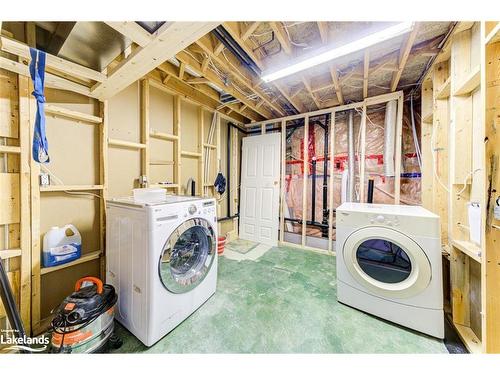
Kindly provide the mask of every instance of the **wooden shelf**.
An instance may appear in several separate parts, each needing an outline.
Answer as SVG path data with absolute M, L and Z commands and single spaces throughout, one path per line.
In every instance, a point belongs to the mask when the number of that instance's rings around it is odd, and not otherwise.
M 0 145 L 0 153 L 9 153 L 20 154 L 21 150 L 22 149 L 18 146 L 12 146 Z
M 464 81 L 457 85 L 457 87 L 453 95 L 458 96 L 468 95 L 477 88 L 480 84 L 480 67 L 476 66 L 469 74 L 464 80 Z
M 111 146 L 126 148 L 137 149 L 144 149 L 146 148 L 146 144 L 128 141 L 121 140 L 109 138 L 108 141 L 108 145 Z
M 201 158 L 201 153 L 197 152 L 181 151 L 181 156 L 193 158 Z
M 81 256 L 80 258 L 68 263 L 53 267 L 51 267 L 41 268 L 41 272 L 40 270 L 41 275 L 42 275 L 56 271 L 62 269 L 70 267 L 87 262 L 100 258 L 100 257 L 102 253 L 101 251 L 95 251 Z
M 461 251 L 468 256 L 478 262 L 481 263 L 481 248 L 473 243 L 472 243 L 468 241 L 451 239 L 451 242 L 452 246 Z
M 498 22 L 496 26 L 493 29 L 485 38 L 485 43 L 486 45 L 495 43 L 500 41 L 500 22 Z
M 40 192 L 48 192 L 69 191 L 80 191 L 97 190 L 101 190 L 103 189 L 103 185 L 49 185 L 51 186 L 44 187 L 40 187 Z
M 438 90 L 435 98 L 440 100 L 448 98 L 450 96 L 451 86 L 451 77 L 448 77 L 447 79 L 441 86 Z
M 218 148 L 217 147 L 217 146 L 212 144 L 204 143 L 203 146 L 207 148 L 214 149 Z
M 428 123 L 432 123 L 433 119 L 433 112 L 431 112 L 422 116 L 422 122 Z
M 0 250 L 0 259 L 2 259 L 2 260 L 11 258 L 21 256 L 22 252 L 21 249 L 17 248 L 13 249 L 10 249 Z
M 170 141 L 178 141 L 179 137 L 177 135 L 160 132 L 152 130 L 150 132 L 150 137 L 157 139 L 165 140 Z
M 71 110 L 51 104 L 46 103 L 44 107 L 45 113 L 74 119 L 80 121 L 96 124 L 102 123 L 102 118 L 95 116 L 75 111 Z
M 482 344 L 470 327 L 463 326 L 457 323 L 453 323 L 456 330 L 462 340 L 470 353 L 475 354 L 479 354 L 483 353 Z

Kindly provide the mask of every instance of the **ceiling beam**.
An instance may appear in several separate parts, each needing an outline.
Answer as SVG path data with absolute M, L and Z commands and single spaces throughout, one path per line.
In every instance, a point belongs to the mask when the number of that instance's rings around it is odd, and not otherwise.
M 367 98 L 368 94 L 368 82 L 369 74 L 370 56 L 370 52 L 367 48 L 364 52 L 364 59 L 363 80 L 363 98 Z
M 223 51 L 225 47 L 223 43 L 222 42 L 218 42 L 220 43 L 215 47 L 214 52 L 215 55 L 217 56 Z
M 405 67 L 413 45 L 417 35 L 419 26 L 418 24 L 415 24 L 413 29 L 406 40 L 400 51 L 398 62 L 399 66 L 397 71 L 393 75 L 391 84 L 390 88 L 393 93 L 397 88 L 399 82 L 403 71 Z
M 319 31 L 321 40 L 323 44 L 327 44 L 328 42 L 328 26 L 327 22 L 317 22 L 317 24 Z
M 257 29 L 261 22 L 252 22 L 241 34 L 240 38 L 244 41 L 248 39 L 255 30 Z
M 268 106 L 278 113 L 282 114 L 284 113 L 283 109 L 271 102 L 270 98 L 259 88 L 253 84 L 254 79 L 246 69 L 235 59 L 229 64 L 229 62 L 219 56 L 215 55 L 209 39 L 206 35 L 205 37 L 199 39 L 196 43 L 207 55 L 227 72 L 231 73 L 231 76 L 236 79 L 247 89 L 264 100 Z M 229 54 L 229 58 L 233 55 Z
M 202 84 L 196 85 L 191 85 L 177 77 L 177 67 L 169 62 L 165 62 L 159 66 L 150 75 L 158 76 L 162 73 L 166 73 L 170 78 L 165 85 L 174 89 L 183 95 L 203 104 L 215 109 L 221 105 L 219 92 L 210 87 Z M 258 118 L 263 119 L 265 118 L 251 111 L 247 111 L 244 113 L 237 112 L 241 117 L 236 120 L 241 121 L 243 117 L 251 121 L 257 121 Z
M 207 69 L 204 73 L 199 62 L 187 53 L 185 51 L 181 51 L 175 56 L 180 62 L 185 64 L 191 68 L 195 73 L 206 78 L 221 89 L 230 94 L 242 102 L 248 105 L 248 107 L 255 111 L 256 113 L 265 118 L 271 118 L 272 113 L 264 108 L 257 108 L 254 104 L 238 91 L 231 86 L 227 86 L 226 83 L 221 80 L 218 75 L 214 73 L 211 69 Z
M 274 32 L 276 37 L 287 55 L 291 55 L 293 54 L 293 50 L 292 45 L 284 29 L 285 26 L 280 22 L 269 22 L 270 27 L 271 27 Z
M 310 83 L 305 76 L 302 75 L 301 78 L 302 83 L 303 83 L 306 90 L 313 101 L 317 109 L 321 109 L 321 106 L 315 95 L 312 91 Z
M 335 66 L 330 66 L 330 73 L 331 77 L 334 87 L 337 98 L 340 105 L 344 105 L 344 100 L 339 81 L 338 74 L 337 70 Z
M 144 47 L 150 43 L 154 38 L 154 34 L 151 34 L 134 21 L 125 21 L 123 22 L 104 22 L 109 26 L 118 32 L 131 40 L 135 43 L 142 47 Z
M 296 110 L 300 113 L 307 112 L 307 110 L 302 103 L 298 103 L 295 99 L 291 97 L 290 92 L 285 87 L 281 86 L 281 84 L 275 81 L 275 85 L 288 102 L 290 102 Z
M 178 52 L 197 40 L 212 30 L 220 24 L 213 22 L 166 22 L 155 34 L 154 39 L 143 47 L 136 48 L 127 58 L 122 61 L 109 73 L 106 81 L 96 84 L 92 89 L 92 94 L 102 100 L 113 96 L 173 56 Z

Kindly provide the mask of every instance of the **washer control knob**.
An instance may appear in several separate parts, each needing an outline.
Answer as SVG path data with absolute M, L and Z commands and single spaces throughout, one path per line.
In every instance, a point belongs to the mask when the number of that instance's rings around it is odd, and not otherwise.
M 379 215 L 376 217 L 376 221 L 379 223 L 383 223 L 385 221 L 385 217 L 383 215 Z
M 190 205 L 188 209 L 189 214 L 193 215 L 194 214 L 197 212 L 197 209 L 195 205 Z

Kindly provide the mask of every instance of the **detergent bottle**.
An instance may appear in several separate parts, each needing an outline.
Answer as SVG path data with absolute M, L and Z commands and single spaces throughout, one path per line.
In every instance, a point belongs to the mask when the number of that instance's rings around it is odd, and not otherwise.
M 43 267 L 50 267 L 62 264 L 67 263 L 81 257 L 81 236 L 75 225 L 69 224 L 62 227 L 53 226 L 44 236 L 43 241 Z

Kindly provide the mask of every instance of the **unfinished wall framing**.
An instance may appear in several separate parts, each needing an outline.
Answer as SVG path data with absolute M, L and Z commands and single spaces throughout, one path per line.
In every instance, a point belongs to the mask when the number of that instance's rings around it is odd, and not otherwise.
M 497 137 L 495 123 L 498 119 L 499 98 L 498 93 L 499 68 L 498 59 L 499 44 L 489 32 L 495 32 L 496 23 L 479 23 L 463 22 L 457 24 L 450 39 L 436 59 L 422 84 L 422 131 L 423 159 L 422 196 L 423 206 L 441 216 L 441 232 L 445 262 L 450 262 L 450 283 L 447 310 L 457 331 L 471 352 L 498 352 L 500 347 L 500 316 L 498 297 L 495 297 L 500 271 L 498 259 L 498 236 L 493 215 L 493 208 L 497 195 L 495 185 L 498 178 L 495 165 L 498 158 L 498 146 L 495 142 Z M 477 208 L 480 212 L 480 218 L 471 222 L 469 218 Z M 480 239 L 473 233 L 478 231 Z
M 249 129 L 260 129 L 260 133 L 265 133 L 268 125 L 272 125 L 281 131 L 282 141 L 282 163 L 280 197 L 280 231 L 279 242 L 284 245 L 301 247 L 334 255 L 332 240 L 334 239 L 334 212 L 335 208 L 334 189 L 335 181 L 333 181 L 335 160 L 335 152 L 336 115 L 342 112 L 357 109 L 360 113 L 359 131 L 361 139 L 358 159 L 365 161 L 359 164 L 359 175 L 358 180 L 364 183 L 358 183 L 359 201 L 366 202 L 366 185 L 367 181 L 366 162 L 366 119 L 368 107 L 397 100 L 396 136 L 395 155 L 402 155 L 403 98 L 403 91 L 391 93 L 369 98 L 359 102 L 311 112 L 251 124 Z M 310 147 L 309 142 L 302 141 L 301 154 L 295 160 L 301 160 L 300 168 L 302 172 L 296 176 L 299 180 L 302 191 L 300 204 L 302 208 L 299 213 L 300 218 L 290 223 L 285 185 L 289 182 L 286 177 L 287 166 L 290 162 L 287 158 L 286 154 L 288 128 L 301 123 L 302 132 L 298 135 L 300 139 L 308 140 L 312 120 L 319 116 L 327 116 L 325 124 L 328 129 L 328 153 L 322 156 L 328 159 L 326 170 L 322 173 L 327 173 L 328 195 L 327 199 L 328 219 L 325 223 L 328 241 L 323 244 L 320 243 L 311 236 L 310 226 L 319 226 L 311 216 L 311 204 L 309 197 L 311 190 L 308 186 L 311 166 L 317 162 L 308 156 Z M 400 200 L 401 180 L 401 158 L 395 157 L 394 203 L 398 204 Z M 295 225 L 296 231 L 292 230 Z

